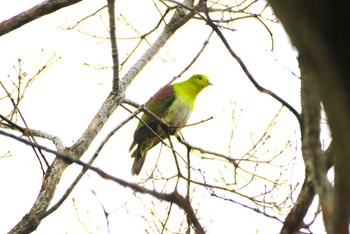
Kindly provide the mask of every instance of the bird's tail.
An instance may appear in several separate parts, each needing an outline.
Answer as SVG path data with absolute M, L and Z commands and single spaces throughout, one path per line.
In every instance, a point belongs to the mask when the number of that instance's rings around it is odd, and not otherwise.
M 131 157 L 134 157 L 134 161 L 131 171 L 132 175 L 137 175 L 139 174 L 141 170 L 145 160 L 145 156 L 142 156 L 140 152 L 139 153 L 139 149 L 137 149 L 132 153 Z

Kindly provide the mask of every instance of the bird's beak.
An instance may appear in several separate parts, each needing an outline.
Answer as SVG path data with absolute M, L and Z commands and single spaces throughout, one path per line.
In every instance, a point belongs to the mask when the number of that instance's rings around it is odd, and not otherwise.
M 208 85 L 214 85 L 212 83 L 208 81 Z

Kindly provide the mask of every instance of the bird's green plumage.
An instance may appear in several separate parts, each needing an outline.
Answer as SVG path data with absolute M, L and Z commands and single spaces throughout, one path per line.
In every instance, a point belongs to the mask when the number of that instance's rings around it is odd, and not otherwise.
M 192 112 L 197 95 L 206 87 L 210 84 L 209 79 L 203 75 L 197 74 L 185 81 L 173 84 L 166 87 L 156 94 L 152 101 L 146 106 L 146 108 L 167 124 L 176 128 L 167 129 L 157 120 L 145 113 L 141 118 L 142 122 L 139 123 L 134 134 L 134 139 L 130 147 L 130 152 L 136 144 L 137 147 L 131 156 L 135 158 L 132 170 L 132 175 L 139 174 L 145 159 L 147 151 L 162 141 L 160 140 L 167 138 L 169 134 L 172 135 L 176 134 L 187 122 Z M 143 121 L 147 126 L 142 123 Z

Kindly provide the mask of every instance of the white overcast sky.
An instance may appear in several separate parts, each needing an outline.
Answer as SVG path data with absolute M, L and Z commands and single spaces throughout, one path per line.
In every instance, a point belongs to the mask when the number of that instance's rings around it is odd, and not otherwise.
M 66 146 L 70 146 L 80 136 L 110 90 L 110 70 L 98 71 L 83 65 L 86 63 L 94 65 L 110 65 L 111 61 L 108 42 L 97 41 L 74 31 L 63 30 L 59 28 L 69 26 L 104 5 L 104 1 L 87 0 L 34 21 L 0 38 L 0 47 L 1 81 L 9 82 L 7 76 L 15 77 L 14 67 L 18 58 L 22 59 L 25 69 L 29 74 L 55 53 L 62 59 L 43 73 L 28 91 L 28 100 L 24 100 L 20 108 L 30 127 L 51 133 L 60 137 Z M 196 102 L 196 107 L 190 122 L 196 122 L 214 115 L 214 120 L 183 132 L 194 145 L 205 145 L 210 150 L 225 153 L 227 142 L 220 140 L 213 145 L 213 136 L 217 134 L 227 136 L 231 133 L 227 127 L 231 122 L 227 117 L 231 103 L 236 103 L 237 109 L 243 109 L 242 122 L 238 129 L 241 142 L 236 148 L 236 153 L 246 149 L 243 139 L 249 139 L 251 131 L 262 131 L 271 117 L 275 115 L 281 105 L 270 97 L 259 93 L 252 85 L 215 35 L 214 34 L 206 51 L 187 73 L 182 78 L 186 78 L 194 73 L 202 73 L 208 76 L 214 85 L 203 91 Z M 272 26 L 275 42 L 275 49 L 271 53 L 271 41 L 268 33 L 257 22 L 242 23 L 238 24 L 238 32 L 226 36 L 232 47 L 245 62 L 257 81 L 263 86 L 275 92 L 291 104 L 299 111 L 299 80 L 290 71 L 298 73 L 296 54 L 281 26 Z M 40 188 L 41 176 L 38 164 L 30 149 L 13 141 L 0 136 L 0 140 L 11 147 L 0 146 L 0 153 L 10 149 L 13 155 L 10 159 L 0 159 L 0 183 L 2 190 L 0 197 L 0 233 L 5 233 L 29 210 Z M 210 32 L 205 23 L 193 22 L 180 29 L 166 46 L 140 74 L 127 91 L 127 97 L 140 103 L 144 101 L 186 66 L 200 48 Z M 73 193 L 78 211 L 86 218 L 91 226 L 101 225 L 101 231 L 95 233 L 105 233 L 103 214 L 96 198 L 91 194 L 90 189 L 94 189 L 107 208 L 120 210 L 110 217 L 112 233 L 122 233 L 127 230 L 131 233 L 142 233 L 144 226 L 134 225 L 143 221 L 140 217 L 142 210 L 129 189 L 122 188 L 100 178 L 93 173 L 89 173 Z M 277 233 L 281 226 L 275 222 L 231 204 L 228 210 L 226 202 L 214 200 L 208 195 L 202 197 L 204 210 L 222 216 L 205 216 L 202 221 L 210 223 L 208 227 L 216 233 L 227 233 L 228 223 L 232 222 L 232 229 L 239 233 L 272 233 Z M 131 161 L 128 151 L 136 121 L 132 121 L 113 137 L 101 154 L 95 165 L 115 176 L 137 182 L 139 178 L 130 176 Z M 69 198 L 57 212 L 44 220 L 35 233 L 66 233 L 84 233 Z M 148 29 L 155 25 L 158 17 L 151 1 L 117 1 L 117 14 L 122 13 L 126 18 L 131 20 L 135 28 Z M 13 0 L 5 2 L 0 9 L 0 21 L 7 19 L 40 2 L 34 1 Z M 282 140 L 298 138 L 296 119 L 286 109 L 282 113 L 281 127 L 276 131 Z M 118 109 L 113 115 L 94 142 L 100 142 L 109 131 L 128 115 L 125 111 Z M 103 36 L 109 36 L 100 19 L 94 19 L 83 25 L 81 29 Z M 69 184 L 72 176 L 78 172 L 79 167 L 72 166 L 65 173 L 60 185 Z M 118 45 L 121 53 L 121 59 L 132 46 L 129 41 L 121 40 Z M 125 27 L 117 28 L 117 35 L 121 37 L 129 36 L 132 32 Z M 81 159 L 85 160 L 90 157 L 98 145 L 94 144 Z M 10 104 L 0 102 L 0 113 L 10 109 Z M 302 176 L 303 167 L 299 160 L 295 170 Z M 54 201 L 65 191 L 63 186 L 59 187 Z M 152 158 L 146 161 L 145 167 L 152 167 Z M 143 44 L 137 55 L 142 54 L 147 45 Z M 120 75 L 125 74 L 129 63 Z M 298 142 L 293 142 L 294 147 L 300 146 Z M 143 7 L 134 7 L 141 3 Z M 45 145 L 47 141 L 39 141 Z M 127 208 L 123 205 L 128 202 Z

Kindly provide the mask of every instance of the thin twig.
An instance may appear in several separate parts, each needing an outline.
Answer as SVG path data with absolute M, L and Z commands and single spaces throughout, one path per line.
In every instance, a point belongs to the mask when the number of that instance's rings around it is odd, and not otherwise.
M 7 93 L 8 97 L 13 105 L 14 109 L 19 115 L 21 119 L 26 127 L 26 129 L 30 129 L 29 128 L 21 112 L 18 107 L 18 104 L 16 104 L 11 96 L 11 95 L 1 81 L 0 80 L 0 84 L 6 93 Z M 32 148 L 37 158 L 43 174 L 44 176 L 45 172 L 45 171 L 39 156 L 39 153 L 44 162 L 47 167 L 49 167 L 49 164 L 46 159 L 43 153 L 42 153 L 40 149 L 39 148 L 38 152 L 34 149 L 36 148 Z M 34 141 L 36 144 L 36 140 L 34 137 L 30 132 L 31 131 L 23 131 L 23 134 L 28 133 L 26 136 L 30 139 Z

